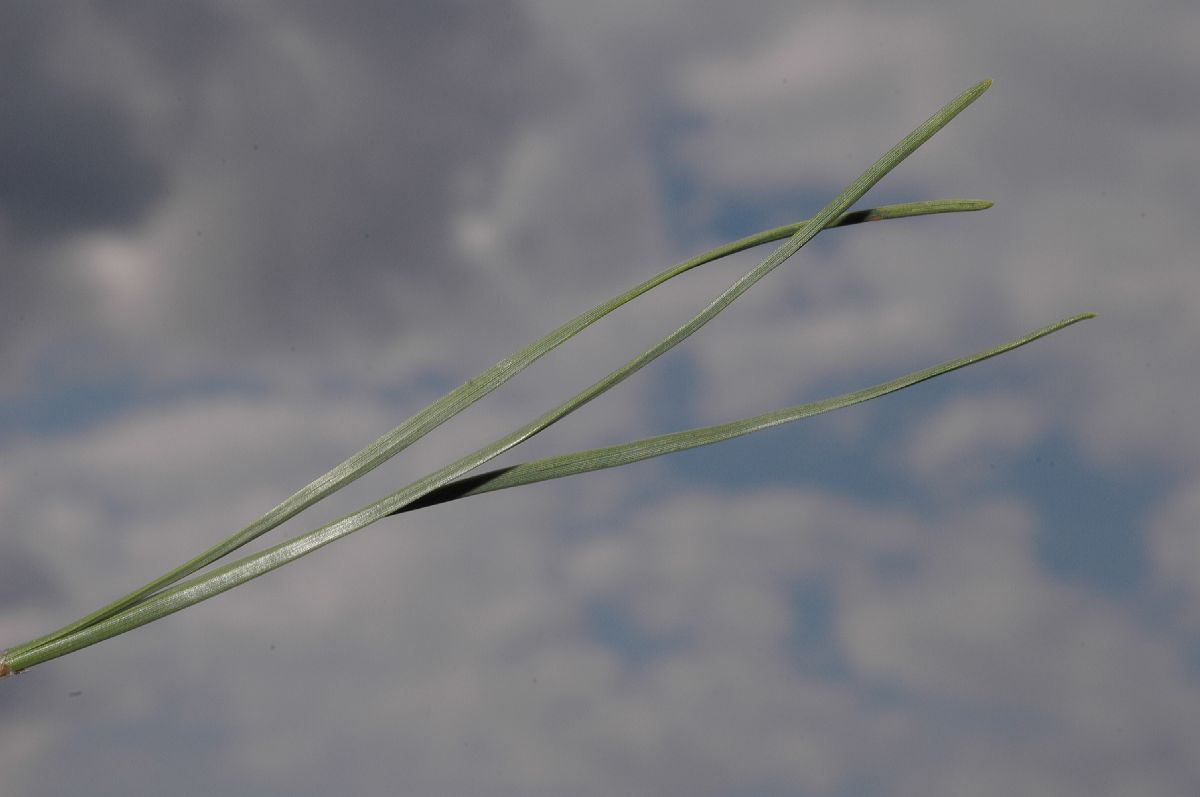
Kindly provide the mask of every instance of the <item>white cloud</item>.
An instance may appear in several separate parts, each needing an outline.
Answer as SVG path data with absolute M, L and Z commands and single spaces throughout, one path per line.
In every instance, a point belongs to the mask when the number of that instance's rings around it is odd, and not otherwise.
M 1183 752 L 1187 739 L 1195 739 L 1198 710 L 1183 653 L 1173 639 L 1139 629 L 1123 610 L 1096 597 L 1058 585 L 1035 567 L 1028 520 L 1017 507 L 995 505 L 976 508 L 945 523 L 922 546 L 918 566 L 908 578 L 880 579 L 864 571 L 843 583 L 840 631 L 853 666 L 870 680 L 964 711 L 994 712 L 995 737 L 976 727 L 963 743 L 969 754 L 961 760 L 953 749 L 943 759 L 954 763 L 933 773 L 938 790 L 953 787 L 959 775 L 974 780 L 978 794 L 999 794 L 1010 766 L 998 765 L 996 756 L 982 754 L 984 744 L 1032 765 L 1036 783 L 1082 783 L 1074 769 L 1107 770 L 1100 793 L 1121 794 L 1122 784 L 1142 781 L 1157 788 L 1194 783 L 1199 775 Z M 1010 739 L 1003 718 L 1025 730 Z M 1038 748 L 1055 752 L 1045 759 Z
M 1186 625 L 1195 632 L 1200 630 L 1200 483 L 1193 479 L 1180 485 L 1157 510 L 1147 527 L 1149 550 L 1159 585 L 1181 602 Z
M 964 482 L 977 482 L 988 474 L 989 464 L 997 456 L 1019 451 L 1033 443 L 1044 427 L 1044 411 L 1028 398 L 1010 393 L 954 397 L 944 405 L 933 409 L 930 418 L 917 424 L 909 436 L 905 461 L 914 472 L 931 483 L 961 488 Z
M 1196 731 L 1180 655 L 1167 640 L 1137 630 L 1121 609 L 1055 583 L 1034 561 L 1028 514 L 1012 503 L 969 507 L 934 521 L 898 506 L 867 507 L 813 490 L 776 490 L 739 495 L 682 492 L 623 510 L 623 531 L 608 530 L 609 514 L 515 491 L 405 515 L 181 615 L 30 672 L 12 685 L 42 691 L 82 688 L 90 715 L 120 717 L 133 728 L 168 723 L 154 743 L 167 746 L 189 727 L 220 742 L 187 754 L 194 765 L 231 774 L 244 788 L 299 791 L 329 787 L 333 775 L 360 788 L 397 781 L 463 793 L 607 793 L 613 788 L 731 792 L 748 784 L 830 791 L 882 765 L 899 795 L 931 782 L 945 791 L 966 777 L 985 795 L 1005 780 L 997 756 L 1016 762 L 1034 787 L 1076 787 L 1088 771 L 1107 768 L 1111 782 L 1196 783 L 1184 757 L 1155 745 Z M 127 502 L 129 533 L 115 527 L 77 528 L 52 561 L 91 588 L 97 583 L 78 562 L 82 540 L 98 533 L 149 543 L 148 529 L 176 541 L 208 522 L 244 511 L 263 487 L 236 475 L 257 465 L 254 457 L 227 457 L 232 445 L 263 452 L 280 474 L 305 469 L 379 419 L 371 408 L 358 408 L 355 428 L 330 426 L 327 442 L 301 443 L 303 427 L 329 408 L 314 406 L 256 422 L 255 403 L 214 400 L 207 410 L 193 403 L 144 421 L 130 420 L 32 463 L 53 482 Z M 807 675 L 792 664 L 796 613 L 790 589 L 801 582 L 829 585 L 834 637 L 809 644 L 832 645 L 849 666 L 850 678 Z M 621 607 L 638 633 L 667 643 L 640 665 L 623 664 L 621 652 L 591 637 L 583 618 L 595 601 Z M 159 458 L 153 441 L 178 436 L 179 470 L 159 473 L 155 493 L 137 491 Z M 183 762 L 174 754 L 146 761 L 139 783 L 153 782 Z M 8 771 L 36 773 L 53 749 L 45 746 Z M 1037 744 L 1006 729 L 1005 716 L 1035 723 Z M 644 469 L 618 484 L 617 503 L 646 481 Z M 890 704 L 871 695 L 880 686 L 898 689 L 908 702 Z M 194 482 L 190 473 L 215 472 L 232 461 L 234 472 Z M 948 749 L 938 743 L 948 723 L 961 729 Z M 34 531 L 52 521 L 26 506 Z M 583 521 L 580 537 L 556 531 Z M 1062 760 L 1046 760 L 1045 745 L 1062 751 Z M 98 766 L 115 748 L 94 748 Z M 103 722 L 78 732 L 103 733 Z
M 759 192 L 802 185 L 839 185 L 848 182 L 905 132 L 984 74 L 956 78 L 946 74 L 945 65 L 958 49 L 940 15 L 862 8 L 841 4 L 807 11 L 772 30 L 768 39 L 738 53 L 691 57 L 678 70 L 678 97 L 684 109 L 699 115 L 703 122 L 684 145 L 683 158 L 711 189 Z

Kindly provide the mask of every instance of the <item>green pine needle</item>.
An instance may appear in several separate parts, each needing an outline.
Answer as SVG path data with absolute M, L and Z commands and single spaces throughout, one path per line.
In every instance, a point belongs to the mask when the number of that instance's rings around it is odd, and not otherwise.
M 623 465 L 717 443 L 874 399 L 1013 350 L 1079 322 L 1095 317 L 1095 313 L 1081 313 L 997 346 L 905 375 L 871 387 L 820 400 L 727 423 L 661 435 L 621 444 L 541 459 L 459 479 L 429 493 L 422 498 L 398 510 L 396 514 L 476 495 Z
M 759 245 L 789 237 L 810 223 L 806 220 L 757 233 L 706 252 L 662 272 L 577 317 L 507 357 L 435 401 L 234 534 L 172 570 L 115 601 L 59 629 L 10 651 L 14 654 L 38 646 L 99 622 L 179 581 L 246 545 L 339 489 L 366 474 L 477 401 L 576 334 L 637 297 L 694 268 Z M 991 207 L 991 202 L 972 199 L 949 199 L 902 203 L 842 214 L 828 228 L 885 220 L 944 213 L 978 211 Z
M 760 233 L 713 250 L 669 269 L 570 321 L 451 391 L 236 533 L 187 562 L 120 599 L 48 635 L 10 649 L 0 657 L 0 677 L 99 642 L 198 603 L 281 566 L 391 514 L 458 498 L 628 463 L 712 443 L 875 398 L 1021 346 L 1091 316 L 1080 314 L 1002 345 L 861 391 L 726 424 L 653 437 L 630 443 L 531 462 L 474 477 L 462 478 L 469 472 L 552 425 L 626 379 L 690 336 L 824 229 L 880 219 L 983 209 L 991 204 L 976 200 L 947 200 L 889 206 L 853 213 L 847 211 L 879 180 L 988 89 L 990 81 L 982 81 L 958 96 L 888 151 L 812 219 Z M 632 360 L 532 422 L 372 504 L 313 531 L 198 575 L 194 574 L 367 473 L 467 407 L 588 326 L 638 296 L 695 267 L 766 242 L 786 239 L 784 243 L 680 328 Z

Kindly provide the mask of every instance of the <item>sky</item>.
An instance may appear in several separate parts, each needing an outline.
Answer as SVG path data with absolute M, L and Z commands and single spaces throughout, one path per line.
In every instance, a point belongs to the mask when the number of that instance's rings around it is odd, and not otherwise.
M 0 770 L 12 794 L 702 795 L 715 797 L 1194 796 L 1200 783 L 1200 425 L 1188 422 L 1200 381 L 1200 230 L 1194 220 L 1200 197 L 1200 6 L 1181 0 L 711 2 L 683 1 L 45 3 L 8 0 L 0 13 L 0 648 L 45 633 L 132 589 L 232 532 L 443 393 L 569 318 L 672 264 L 727 240 L 810 216 L 943 102 L 985 77 L 995 86 L 859 203 L 976 196 L 996 203 L 984 213 L 902 220 L 825 232 L 690 340 L 592 404 L 496 462 L 506 464 L 750 415 L 850 390 L 987 347 L 1081 311 L 1099 317 L 1018 351 L 874 402 L 674 457 L 455 502 L 388 519 L 278 571 L 186 611 L 0 682 Z M 265 545 L 305 531 L 379 497 L 536 416 L 666 335 L 757 262 L 764 249 L 710 264 L 625 307 L 367 477 L 272 532 Z

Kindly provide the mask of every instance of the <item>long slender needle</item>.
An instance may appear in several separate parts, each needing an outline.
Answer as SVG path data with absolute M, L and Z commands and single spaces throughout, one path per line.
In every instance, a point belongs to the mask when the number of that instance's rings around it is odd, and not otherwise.
M 11 649 L 12 654 L 31 649 L 95 623 L 141 601 L 235 551 L 373 469 L 483 397 L 553 349 L 618 308 L 658 286 L 694 268 L 768 242 L 789 238 L 811 222 L 806 220 L 757 233 L 716 248 L 666 270 L 582 314 L 487 369 L 434 402 L 300 490 L 250 524 L 177 567 L 111 603 L 47 635 Z M 869 222 L 944 213 L 978 211 L 992 206 L 989 201 L 969 199 L 948 199 L 895 204 L 842 214 L 829 227 L 849 226 Z
M 966 90 L 897 143 L 793 235 L 683 326 L 637 357 L 538 419 L 376 502 L 325 526 L 167 589 L 140 603 L 135 603 L 97 620 L 8 651 L 0 661 L 11 670 L 23 669 L 143 625 L 244 583 L 373 523 L 455 479 L 541 431 L 618 384 L 690 336 L 839 217 L 883 177 L 986 91 L 992 82 L 985 80 Z M 380 452 L 372 451 L 364 461 L 380 456 Z

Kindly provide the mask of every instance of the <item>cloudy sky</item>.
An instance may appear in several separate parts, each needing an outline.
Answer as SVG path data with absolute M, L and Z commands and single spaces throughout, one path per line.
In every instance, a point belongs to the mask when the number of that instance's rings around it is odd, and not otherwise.
M 0 770 L 13 794 L 711 795 L 715 797 L 871 797 L 1057 795 L 1196 795 L 1200 786 L 1200 425 L 1189 421 L 1199 385 L 1200 7 L 1186 1 L 610 2 L 4 2 L 0 16 L 0 648 L 46 632 L 157 575 L 245 523 L 450 388 L 566 319 L 673 263 L 723 241 L 809 216 L 939 105 L 986 76 L 995 86 L 860 204 L 968 195 L 996 202 L 986 213 L 897 221 L 825 233 L 674 353 L 501 461 L 511 462 L 749 415 L 852 389 L 991 345 L 1082 310 L 1100 317 L 1009 355 L 873 403 L 682 456 L 443 505 L 388 520 L 280 571 L 153 625 L 0 682 Z M 756 262 L 759 251 L 713 264 L 620 311 L 368 477 L 274 532 L 272 543 L 361 505 L 532 418 L 668 333 Z

